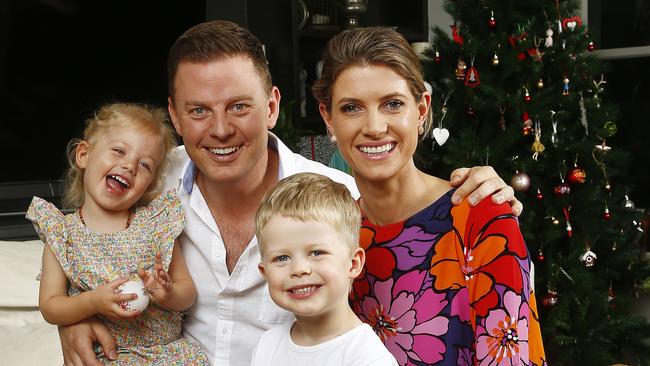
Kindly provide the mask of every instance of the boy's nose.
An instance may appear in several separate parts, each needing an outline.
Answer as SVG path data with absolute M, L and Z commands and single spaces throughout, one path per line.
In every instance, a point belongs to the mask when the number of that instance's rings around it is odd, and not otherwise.
M 308 275 L 311 273 L 311 269 L 307 261 L 305 260 L 295 259 L 292 264 L 291 271 L 291 276 L 295 277 L 299 277 L 304 275 Z

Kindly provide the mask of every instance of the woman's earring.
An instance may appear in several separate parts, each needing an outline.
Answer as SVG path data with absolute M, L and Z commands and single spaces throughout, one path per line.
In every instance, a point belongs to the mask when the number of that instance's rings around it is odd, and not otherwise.
M 336 137 L 328 128 L 327 133 L 327 134 L 329 138 L 330 142 L 335 143 L 336 143 L 337 139 L 336 141 Z
M 421 123 L 418 127 L 418 135 L 423 135 L 424 133 L 424 127 Z

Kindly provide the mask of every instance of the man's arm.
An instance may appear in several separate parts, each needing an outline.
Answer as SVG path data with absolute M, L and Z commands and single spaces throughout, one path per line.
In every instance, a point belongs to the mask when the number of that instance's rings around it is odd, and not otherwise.
M 459 168 L 452 171 L 450 181 L 452 186 L 458 187 L 451 199 L 454 204 L 460 203 L 469 194 L 468 201 L 472 207 L 479 202 L 492 194 L 492 202 L 499 204 L 505 202 L 509 203 L 514 214 L 519 217 L 523 210 L 523 204 L 515 198 L 513 188 L 507 185 L 498 175 L 491 166 L 478 166 L 470 168 Z
M 117 356 L 115 340 L 102 322 L 95 318 L 91 317 L 81 322 L 71 325 L 58 327 L 64 361 L 65 366 L 100 366 L 103 364 L 97 360 L 93 347 L 93 342 L 98 342 L 102 347 L 105 356 L 111 360 L 115 360 Z

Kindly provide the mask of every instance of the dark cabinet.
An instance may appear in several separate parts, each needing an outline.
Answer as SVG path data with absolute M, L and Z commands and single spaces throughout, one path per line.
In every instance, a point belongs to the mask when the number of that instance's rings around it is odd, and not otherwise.
M 365 9 L 357 14 L 359 26 L 373 26 L 378 25 L 394 27 L 411 42 L 428 41 L 428 0 L 337 0 L 247 0 L 242 2 L 208 1 L 207 19 L 230 19 L 245 25 L 264 43 L 268 61 L 275 84 L 279 87 L 282 94 L 282 104 L 286 106 L 293 100 L 292 121 L 299 134 L 324 134 L 324 126 L 319 115 L 317 106 L 311 95 L 310 88 L 316 78 L 316 68 L 326 42 L 334 35 L 345 28 L 354 12 L 344 11 L 348 7 L 358 6 Z

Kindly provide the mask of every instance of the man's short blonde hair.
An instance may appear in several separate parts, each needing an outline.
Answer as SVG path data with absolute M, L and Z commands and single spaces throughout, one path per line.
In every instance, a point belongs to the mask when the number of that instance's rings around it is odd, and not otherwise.
M 266 194 L 256 214 L 256 230 L 260 251 L 262 253 L 264 239 L 261 233 L 264 228 L 274 216 L 278 215 L 300 221 L 314 221 L 327 223 L 344 238 L 351 252 L 358 247 L 361 218 L 360 210 L 345 185 L 338 183 L 323 175 L 312 173 L 299 173 L 283 179 L 272 189 Z

